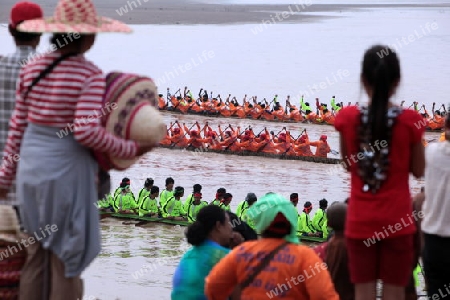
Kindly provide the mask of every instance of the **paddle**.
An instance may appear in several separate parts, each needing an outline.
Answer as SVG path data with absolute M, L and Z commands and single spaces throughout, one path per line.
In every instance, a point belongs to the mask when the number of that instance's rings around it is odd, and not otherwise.
M 183 138 L 189 133 L 194 125 L 196 125 L 195 123 L 189 128 L 188 132 L 185 132 L 185 135 L 184 133 Z M 170 146 L 170 148 L 174 148 L 176 144 L 178 144 L 181 140 L 182 139 L 178 140 L 176 143 L 172 143 Z M 175 123 L 178 123 L 179 124 L 177 120 Z
M 292 147 L 292 142 L 291 142 L 289 147 L 282 155 L 281 153 L 281 157 L 284 157 Z M 303 132 L 307 131 L 305 130 L 307 129 L 303 129 L 299 136 L 294 140 L 294 143 L 302 136 Z M 293 138 L 293 137 L 289 132 L 290 137 Z
M 173 221 L 177 221 L 181 222 L 185 220 L 176 220 L 172 219 L 175 217 L 165 217 L 163 218 L 157 218 L 154 220 L 143 220 L 135 224 L 136 227 L 145 225 L 152 222 L 159 222 L 168 220 Z
M 226 147 L 224 151 L 226 151 L 237 141 L 237 137 L 235 137 L 235 140 Z M 243 132 L 249 128 L 247 126 L 245 129 L 240 132 L 238 136 L 241 136 Z
M 201 139 L 200 133 L 201 135 L 202 130 L 203 132 L 207 125 L 206 123 L 203 128 L 203 129 L 200 130 L 198 134 L 199 134 L 199 135 Z M 185 147 L 186 149 L 190 147 L 192 143 L 190 143 Z M 199 123 L 198 122 L 198 121 L 194 123 L 194 125 Z

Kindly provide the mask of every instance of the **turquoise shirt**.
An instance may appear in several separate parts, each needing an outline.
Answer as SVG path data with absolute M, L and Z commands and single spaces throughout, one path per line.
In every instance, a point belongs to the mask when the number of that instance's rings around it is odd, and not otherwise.
M 174 273 L 172 287 L 171 300 L 207 300 L 204 291 L 205 279 L 214 266 L 225 256 L 231 251 L 208 239 L 202 245 L 193 247 L 186 252 L 181 259 L 179 264 Z

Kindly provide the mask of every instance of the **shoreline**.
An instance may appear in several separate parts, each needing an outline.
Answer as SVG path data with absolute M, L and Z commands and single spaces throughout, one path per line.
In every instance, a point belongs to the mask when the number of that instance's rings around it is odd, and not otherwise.
M 261 24 L 265 21 L 269 21 L 277 14 L 294 12 L 282 23 L 302 23 L 319 21 L 323 19 L 337 18 L 340 16 L 329 16 L 311 15 L 307 13 L 315 13 L 344 12 L 378 8 L 450 8 L 450 3 L 436 4 L 314 4 L 312 0 L 305 2 L 309 4 L 238 4 L 234 5 L 226 4 L 205 4 L 180 0 L 97 0 L 93 0 L 99 15 L 115 19 L 131 25 L 140 25 L 144 24 L 155 25 L 214 25 L 237 24 Z M 16 0 L 3 0 L 0 6 L 0 23 L 9 23 L 9 12 Z M 56 0 L 41 0 L 40 3 L 46 17 L 53 15 Z

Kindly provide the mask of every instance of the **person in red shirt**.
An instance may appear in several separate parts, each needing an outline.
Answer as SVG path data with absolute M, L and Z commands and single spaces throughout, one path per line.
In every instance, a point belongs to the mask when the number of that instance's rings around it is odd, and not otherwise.
M 378 45 L 366 50 L 362 64 L 361 82 L 370 100 L 367 107 L 349 106 L 342 109 L 336 117 L 335 127 L 340 134 L 341 151 L 346 168 L 351 174 L 351 190 L 345 229 L 351 279 L 355 286 L 355 300 L 376 299 L 376 280 L 381 279 L 384 284 L 384 299 L 404 299 L 406 286 L 411 275 L 413 262 L 413 236 L 416 230 L 409 186 L 409 173 L 418 178 L 423 176 L 425 167 L 424 148 L 421 141 L 426 127 L 418 126 L 423 118 L 416 112 L 396 106 L 389 100 L 394 93 L 400 81 L 400 65 L 396 53 L 387 47 Z

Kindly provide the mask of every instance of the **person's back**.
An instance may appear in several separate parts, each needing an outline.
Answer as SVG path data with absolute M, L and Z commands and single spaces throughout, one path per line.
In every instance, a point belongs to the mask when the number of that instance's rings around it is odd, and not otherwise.
M 265 269 L 256 277 L 254 281 L 242 294 L 243 299 L 249 298 L 254 299 L 259 299 L 283 297 L 283 299 L 308 299 L 325 300 L 338 299 L 334 291 L 330 276 L 325 265 L 310 247 L 292 244 L 288 244 L 278 253 Z M 250 241 L 240 245 L 222 260 L 222 264 L 230 266 L 234 271 L 226 274 L 230 277 L 223 277 L 218 279 L 216 284 L 208 286 L 211 292 L 216 291 L 223 288 L 226 294 L 233 285 L 222 286 L 221 281 L 226 281 L 236 283 L 242 282 L 249 276 L 249 270 L 253 270 L 261 260 L 257 257 L 264 257 L 273 249 L 282 244 L 284 240 L 276 238 L 266 238 L 256 241 Z M 215 271 L 220 271 L 215 268 L 209 275 L 212 281 L 215 281 Z M 210 298 L 213 299 L 226 299 L 224 298 Z
M 217 206 L 208 205 L 200 210 L 195 222 L 189 225 L 185 233 L 187 240 L 193 247 L 184 254 L 173 276 L 171 300 L 207 300 L 204 291 L 205 278 L 216 263 L 220 261 L 229 251 L 228 247 L 233 237 L 233 232 L 229 215 Z
M 36 52 L 36 48 L 40 41 L 41 34 L 35 33 L 25 33 L 17 30 L 17 26 L 24 21 L 42 17 L 43 13 L 40 6 L 31 2 L 17 2 L 11 10 L 10 17 L 9 32 L 13 39 L 16 47 L 15 53 L 4 55 L 0 55 L 0 142 L 0 150 L 3 154 L 7 139 L 10 121 L 15 106 L 16 98 L 16 89 L 19 78 L 19 73 L 22 67 L 35 57 Z M 10 204 L 16 204 L 15 189 L 14 185 L 7 197 Z M 11 157 L 6 158 L 11 160 Z M 0 203 L 4 201 L 0 200 Z
M 341 300 L 355 300 L 355 293 L 354 286 L 350 280 L 350 272 L 348 266 L 348 261 L 347 248 L 344 235 L 345 221 L 346 218 L 347 204 L 340 202 L 334 202 L 327 211 L 327 215 L 329 218 L 328 226 L 334 231 L 334 234 L 329 241 L 321 244 L 315 247 L 314 250 L 326 264 L 335 288 L 339 295 Z
M 450 259 L 448 255 L 450 248 L 450 229 L 449 225 L 450 219 L 450 114 L 446 118 L 445 133 L 446 140 L 443 142 L 430 144 L 426 150 L 425 191 L 425 199 L 423 205 L 423 213 L 424 217 L 421 225 L 423 233 L 424 243 L 423 256 L 425 276 L 427 285 L 427 293 L 429 298 L 435 298 L 435 295 L 442 295 L 441 293 L 450 281 Z
M 413 110 L 405 109 L 397 118 L 395 125 L 392 130 L 392 140 L 389 148 L 390 154 L 390 163 L 386 178 L 377 194 L 367 193 L 363 191 L 364 182 L 358 174 L 358 164 L 354 163 L 349 166 L 351 177 L 351 188 L 350 202 L 354 204 L 355 209 L 349 211 L 348 228 L 359 227 L 360 234 L 355 235 L 348 231 L 356 238 L 362 238 L 373 235 L 377 231 L 381 231 L 383 227 L 395 224 L 405 217 L 407 213 L 411 214 L 411 197 L 409 189 L 409 177 L 412 155 L 411 146 L 420 143 L 424 128 L 418 128 L 414 125 L 421 120 L 421 116 Z M 359 154 L 358 145 L 354 141 L 358 139 L 356 128 L 360 117 L 360 112 L 357 106 L 350 106 L 342 109 L 336 119 L 335 127 L 345 136 L 345 145 L 348 150 L 348 158 L 351 154 L 355 157 Z M 409 226 L 396 233 L 406 234 L 415 232 L 414 226 Z M 388 146 L 386 141 L 382 141 L 372 146 L 375 149 L 382 149 Z M 395 210 L 391 202 L 385 199 L 395 199 Z
M 173 281 L 173 289 L 171 295 L 171 299 L 179 299 L 194 300 L 207 299 L 204 295 L 204 279 L 209 273 L 213 266 L 229 252 L 230 250 L 218 244 L 208 240 L 201 245 L 193 247 L 184 254 L 174 274 Z
M 411 276 L 414 251 L 413 238 L 416 228 L 412 220 L 413 214 L 409 184 L 410 172 L 417 178 L 423 177 L 425 163 L 422 139 L 426 126 L 421 126 L 423 118 L 417 112 L 396 106 L 391 100 L 400 82 L 401 76 L 399 60 L 396 53 L 387 46 L 376 45 L 366 50 L 362 61 L 361 76 L 361 83 L 369 99 L 367 106 L 352 106 L 341 109 L 335 120 L 335 128 L 340 134 L 341 154 L 345 161 L 344 168 L 351 173 L 351 188 L 345 234 L 347 241 L 351 279 L 355 286 L 356 300 L 376 299 L 376 279 L 381 279 L 384 284 L 383 299 L 404 299 L 405 288 Z
M 269 192 L 249 208 L 248 212 L 256 225 L 256 231 L 261 233 L 262 239 L 244 243 L 236 247 L 213 268 L 205 281 L 205 293 L 209 300 L 226 300 L 231 294 L 231 299 L 236 299 L 239 293 L 241 299 L 261 299 L 282 297 L 284 299 L 294 299 L 335 300 L 339 299 L 333 285 L 325 264 L 310 247 L 299 245 L 296 229 L 297 219 L 297 212 L 292 203 L 281 195 Z

